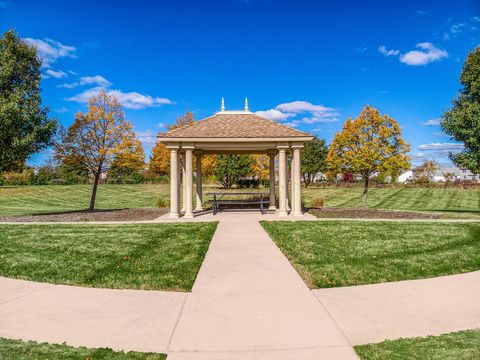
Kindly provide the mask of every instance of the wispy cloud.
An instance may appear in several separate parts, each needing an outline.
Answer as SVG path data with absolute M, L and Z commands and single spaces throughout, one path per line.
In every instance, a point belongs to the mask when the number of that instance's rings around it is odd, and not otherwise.
M 136 131 L 136 135 L 138 139 L 143 145 L 144 147 L 149 148 L 153 147 L 155 145 L 156 141 L 156 135 L 153 131 L 149 130 L 145 130 L 143 131 Z
M 385 56 L 394 56 L 398 55 L 400 51 L 399 50 L 395 50 L 393 49 L 387 50 L 385 46 L 384 45 L 380 45 L 382 46 L 379 46 L 378 51 Z
M 295 114 L 293 113 L 286 113 L 282 112 L 277 109 L 269 109 L 271 110 L 261 111 L 257 111 L 256 114 L 262 117 L 278 121 L 284 121 L 291 117 L 295 116 Z
M 434 119 L 430 119 L 426 121 L 421 123 L 424 126 L 436 126 L 440 125 L 441 121 L 441 119 L 440 118 L 436 118 Z
M 356 50 L 358 51 L 356 52 L 360 52 L 363 53 L 367 51 L 368 49 L 368 47 L 366 45 L 362 44 L 363 45 L 358 46 Z
M 418 15 L 423 16 L 428 14 L 429 12 L 430 14 L 430 10 L 423 10 L 422 9 L 415 11 L 415 14 Z
M 278 105 L 274 108 L 266 111 L 257 111 L 256 114 L 273 120 L 282 121 L 289 119 L 291 121 L 285 124 L 292 126 L 297 126 L 302 123 L 309 124 L 332 122 L 335 122 L 339 120 L 339 114 L 337 110 L 320 104 L 316 105 L 306 101 L 292 101 L 294 102 L 283 103 Z M 297 116 L 301 116 L 301 119 L 292 119 Z
M 421 50 L 412 50 L 404 54 L 400 55 L 399 60 L 407 65 L 414 66 L 418 66 L 425 65 L 432 62 L 438 61 L 444 58 L 449 57 L 447 51 L 440 49 L 436 47 L 431 43 L 427 42 L 419 43 L 415 46 Z
M 79 81 L 71 83 L 67 83 L 59 85 L 58 87 L 63 88 L 70 88 L 68 89 L 74 88 L 79 86 L 90 85 L 95 85 L 103 87 L 108 87 L 112 85 L 112 83 L 103 77 L 99 75 L 95 75 L 97 76 L 89 76 L 81 77 Z
M 89 99 L 94 96 L 98 94 L 102 90 L 106 91 L 108 95 L 116 97 L 125 108 L 130 109 L 140 109 L 152 107 L 157 107 L 163 105 L 174 104 L 169 98 L 154 97 L 136 92 L 124 92 L 120 90 L 109 90 L 104 87 L 98 86 L 93 88 L 86 90 L 74 96 L 67 99 L 69 101 L 73 101 L 81 103 L 88 103 Z
M 60 58 L 68 57 L 71 58 L 76 58 L 76 47 L 72 46 L 65 45 L 57 41 L 48 38 L 40 39 L 28 38 L 24 38 L 24 40 L 36 48 L 39 56 L 42 62 L 42 67 L 46 68 L 50 68 L 52 64 L 56 62 Z
M 420 150 L 432 150 L 437 151 L 444 150 L 442 151 L 458 150 L 463 148 L 463 144 L 453 143 L 431 143 L 429 144 L 423 144 L 418 146 L 419 151 Z
M 448 41 L 462 33 L 466 25 L 465 23 L 457 23 L 459 24 L 454 24 L 449 27 L 448 30 L 445 31 L 443 35 L 443 39 L 444 41 Z
M 53 110 L 57 113 L 65 113 L 71 111 L 66 107 L 63 107 Z
M 50 68 L 51 69 L 47 69 L 45 73 L 46 73 L 47 76 L 44 76 L 44 78 L 52 77 L 57 78 L 62 78 L 67 77 L 67 73 L 64 72 L 60 70 L 54 70 Z

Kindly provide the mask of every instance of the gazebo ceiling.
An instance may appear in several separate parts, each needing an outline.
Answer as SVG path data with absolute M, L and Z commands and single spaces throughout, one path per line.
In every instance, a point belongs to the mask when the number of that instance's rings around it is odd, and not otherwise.
M 168 131 L 157 136 L 160 141 L 166 143 L 187 141 L 196 143 L 201 142 L 230 142 L 234 143 L 245 142 L 250 143 L 256 141 L 309 141 L 314 137 L 310 134 L 293 128 L 269 119 L 263 118 L 248 111 L 220 111 L 213 115 L 189 125 Z

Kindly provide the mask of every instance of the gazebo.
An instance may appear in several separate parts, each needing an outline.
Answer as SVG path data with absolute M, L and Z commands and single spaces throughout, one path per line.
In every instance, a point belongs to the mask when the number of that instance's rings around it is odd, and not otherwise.
M 275 210 L 279 216 L 302 216 L 301 201 L 301 178 L 300 153 L 305 143 L 314 138 L 311 134 L 298 130 L 272 120 L 261 117 L 249 111 L 246 98 L 244 111 L 226 111 L 223 98 L 221 110 L 213 115 L 189 125 L 171 130 L 157 136 L 158 140 L 166 145 L 170 152 L 170 218 L 178 218 L 183 211 L 185 219 L 194 217 L 193 196 L 193 156 L 196 158 L 195 170 L 196 178 L 196 204 L 195 211 L 202 211 L 202 177 L 201 162 L 203 154 L 232 154 L 236 153 L 265 154 L 269 155 L 270 185 L 270 209 Z M 278 209 L 276 208 L 275 187 L 275 158 L 278 154 L 278 192 L 279 196 Z M 288 156 L 292 156 L 291 167 L 291 197 L 289 202 L 288 195 Z M 180 208 L 180 175 L 178 171 L 182 171 L 183 189 L 183 195 L 182 212 Z M 179 158 L 183 159 L 179 167 Z

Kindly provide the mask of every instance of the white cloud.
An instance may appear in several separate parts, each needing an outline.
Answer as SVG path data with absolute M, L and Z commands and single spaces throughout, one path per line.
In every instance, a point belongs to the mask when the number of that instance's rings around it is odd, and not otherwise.
M 69 109 L 65 107 L 63 107 L 53 110 L 58 113 L 65 113 L 69 111 Z
M 447 51 L 435 47 L 432 43 L 426 42 L 416 44 L 417 49 L 418 48 L 422 50 L 412 50 L 404 54 L 400 55 L 400 62 L 404 63 L 408 65 L 415 66 L 425 65 L 431 62 L 438 61 L 444 58 L 449 57 Z
M 65 88 L 69 88 L 69 89 L 85 85 L 96 85 L 102 87 L 108 87 L 112 85 L 112 83 L 103 77 L 99 75 L 95 75 L 97 76 L 89 76 L 81 77 L 79 81 L 72 83 L 67 83 L 59 85 L 58 87 Z
M 423 144 L 418 146 L 418 149 L 423 150 L 433 150 L 437 151 L 456 150 L 464 148 L 462 144 L 452 143 L 431 143 L 429 144 Z
M 431 119 L 421 123 L 423 124 L 421 125 L 428 126 L 436 126 L 440 125 L 441 119 L 439 118 L 434 118 L 436 119 Z
M 158 127 L 161 128 L 165 128 L 166 127 L 165 124 L 160 122 L 159 124 L 158 122 Z
M 284 121 L 293 116 L 295 116 L 295 114 L 291 113 L 284 113 L 276 109 L 269 109 L 271 110 L 261 111 L 256 111 L 255 114 L 259 116 L 273 120 L 280 121 Z
M 46 38 L 42 39 L 26 38 L 22 39 L 35 47 L 36 47 L 39 56 L 42 61 L 42 67 L 48 68 L 60 58 L 66 57 L 75 58 L 76 56 L 76 48 L 73 46 L 64 45 L 57 41 Z
M 89 99 L 93 96 L 97 95 L 101 90 L 105 90 L 109 96 L 115 96 L 125 108 L 130 109 L 141 109 L 151 107 L 155 107 L 167 104 L 174 104 L 170 99 L 141 94 L 137 92 L 123 92 L 120 90 L 108 90 L 100 86 L 92 88 L 86 90 L 74 96 L 67 99 L 67 100 L 82 103 L 88 103 Z
M 47 78 L 51 76 L 52 77 L 56 78 L 60 78 L 67 77 L 67 73 L 64 72 L 60 70 L 47 69 L 46 72 L 46 76 L 45 74 L 43 78 Z
M 382 46 L 379 46 L 378 51 L 384 55 L 385 56 L 394 56 L 398 55 L 400 51 L 399 50 L 395 50 L 393 49 L 387 50 L 385 46 L 384 45 L 380 45 Z
M 339 120 L 339 115 L 336 109 L 324 106 L 320 104 L 316 105 L 306 101 L 292 101 L 294 102 L 283 103 L 278 105 L 273 109 L 262 111 L 257 111 L 256 114 L 273 120 L 280 121 L 291 120 L 285 125 L 294 126 L 298 126 L 300 123 L 311 124 L 330 122 L 335 122 Z M 303 115 L 301 119 L 290 119 L 298 115 Z
M 431 12 L 429 11 L 431 10 L 418 10 L 414 12 L 416 13 L 414 14 L 416 14 L 421 16 L 426 15 Z
M 151 147 L 155 145 L 156 141 L 156 134 L 150 130 L 146 130 L 142 131 L 136 131 L 136 135 L 139 141 L 146 147 Z

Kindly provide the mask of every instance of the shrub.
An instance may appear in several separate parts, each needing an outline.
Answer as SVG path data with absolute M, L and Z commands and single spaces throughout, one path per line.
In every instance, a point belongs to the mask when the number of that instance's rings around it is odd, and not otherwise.
M 157 206 L 158 208 L 162 208 L 169 207 L 169 200 L 165 198 L 161 197 L 159 197 L 157 201 Z
M 64 179 L 52 179 L 47 183 L 50 185 L 68 185 L 68 181 L 67 181 Z
M 312 199 L 310 203 L 312 207 L 317 208 L 322 208 L 324 205 L 324 198 L 322 197 L 318 197 L 313 199 Z

